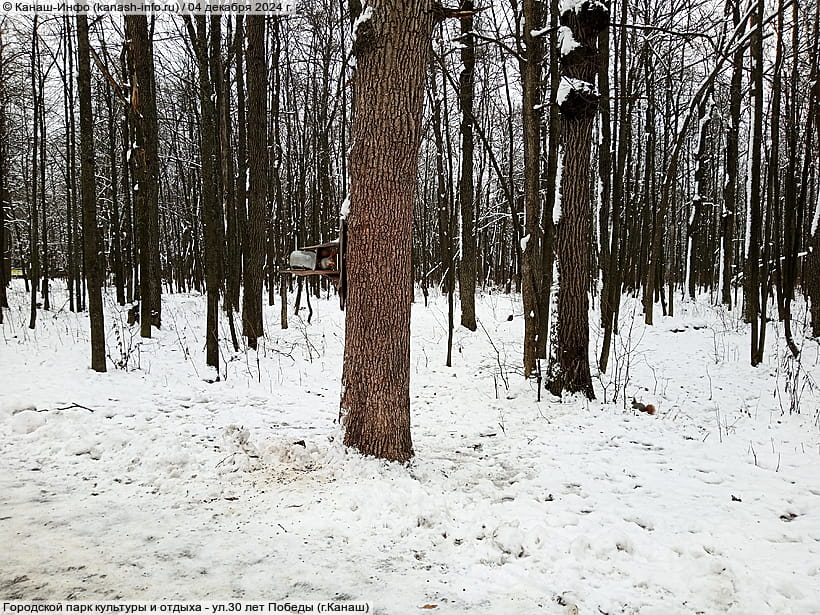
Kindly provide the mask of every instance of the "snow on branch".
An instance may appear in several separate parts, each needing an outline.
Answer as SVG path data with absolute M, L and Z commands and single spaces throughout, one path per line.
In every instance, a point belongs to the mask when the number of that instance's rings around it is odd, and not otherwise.
M 596 86 L 592 83 L 576 78 L 562 76 L 556 98 L 556 103 L 564 114 L 569 117 L 580 117 L 588 113 L 595 113 L 597 109 L 597 105 L 600 99 L 600 95 Z
M 372 36 L 373 25 L 370 23 L 374 13 L 372 5 L 366 5 L 353 24 L 351 36 L 351 48 L 353 55 L 357 55 L 367 44 L 368 40 Z
M 563 59 L 568 58 L 573 52 L 582 47 L 582 44 L 576 40 L 570 28 L 566 26 L 561 26 L 558 31 L 558 44 L 560 56 Z
M 587 16 L 585 21 L 599 22 L 599 18 L 590 20 L 590 16 L 596 15 L 605 18 L 606 24 L 600 27 L 594 23 L 588 23 L 595 31 L 599 31 L 608 24 L 609 16 L 609 9 L 604 3 L 597 0 L 562 0 L 559 4 L 559 11 L 561 23 L 566 25 L 575 21 L 583 15 Z
M 358 33 L 359 28 L 368 22 L 372 18 L 373 14 L 373 9 L 372 5 L 367 5 L 360 14 L 354 22 L 352 26 L 352 40 L 354 43 L 357 39 Z

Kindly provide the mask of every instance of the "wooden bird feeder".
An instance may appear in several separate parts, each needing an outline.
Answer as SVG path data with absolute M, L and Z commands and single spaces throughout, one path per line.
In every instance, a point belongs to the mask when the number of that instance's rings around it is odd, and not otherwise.
M 346 272 L 345 245 L 346 225 L 342 224 L 340 236 L 337 240 L 316 245 L 306 246 L 292 252 L 289 257 L 289 268 L 281 271 L 282 274 L 290 274 L 298 276 L 305 276 L 320 275 L 329 279 L 335 284 L 340 298 L 340 308 L 344 309 L 346 294 Z

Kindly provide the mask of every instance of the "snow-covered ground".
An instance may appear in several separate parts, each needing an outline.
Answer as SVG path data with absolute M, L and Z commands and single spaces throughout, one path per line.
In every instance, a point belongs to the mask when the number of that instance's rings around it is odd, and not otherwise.
M 597 401 L 536 399 L 534 381 L 524 382 L 519 369 L 522 326 L 520 298 L 492 293 L 479 297 L 479 331 L 456 330 L 453 368 L 446 368 L 446 299 L 413 306 L 412 400 L 415 459 L 407 467 L 362 457 L 341 446 L 337 419 L 344 327 L 335 299 L 315 301 L 312 325 L 292 315 L 290 330 L 278 329 L 278 307 L 266 309 L 268 337 L 257 352 L 231 353 L 225 344 L 222 382 L 210 383 L 204 364 L 204 298 L 188 294 L 165 297 L 163 330 L 144 342 L 125 323 L 125 313 L 107 299 L 109 373 L 89 371 L 87 317 L 65 311 L 40 312 L 36 331 L 27 329 L 27 299 L 15 285 L 0 340 L 0 598 L 24 600 L 369 600 L 375 613 L 401 615 L 435 607 L 441 613 L 820 614 L 820 407 L 818 343 L 805 341 L 800 372 L 785 358 L 776 323 L 771 326 L 766 364 L 748 367 L 747 335 L 736 318 L 704 302 L 677 304 L 678 315 L 646 329 L 627 300 L 610 375 L 596 380 Z M 631 410 L 631 396 L 659 407 L 654 417 Z M 801 395 L 801 414 L 789 414 L 790 392 Z

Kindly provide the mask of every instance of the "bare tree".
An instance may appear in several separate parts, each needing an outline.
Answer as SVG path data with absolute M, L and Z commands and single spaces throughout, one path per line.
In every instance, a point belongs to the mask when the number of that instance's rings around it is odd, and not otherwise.
M 204 15 L 196 15 L 196 29 L 189 16 L 185 20 L 190 41 L 196 57 L 199 79 L 199 101 L 201 117 L 200 144 L 201 166 L 201 198 L 205 240 L 205 269 L 207 301 L 206 342 L 206 363 L 214 368 L 219 379 L 219 331 L 218 326 L 222 255 L 221 242 L 224 242 L 224 234 L 222 208 L 218 193 L 217 172 L 217 122 L 213 88 L 210 76 L 209 63 L 208 27 Z M 219 15 L 211 17 L 210 29 L 219 31 Z
M 258 15 L 247 17 L 247 42 L 248 132 L 249 185 L 248 202 L 248 218 L 245 226 L 244 257 L 243 334 L 247 338 L 249 347 L 256 348 L 257 338 L 263 335 L 262 308 L 263 269 L 265 258 L 266 207 L 268 156 L 266 144 L 267 132 L 267 69 L 265 55 L 265 17 Z
M 459 100 L 461 111 L 461 171 L 459 183 L 459 197 L 461 212 L 461 255 L 459 271 L 459 295 L 461 303 L 461 325 L 473 332 L 477 329 L 475 308 L 476 266 L 475 207 L 474 170 L 474 118 L 473 113 L 475 70 L 475 38 L 473 34 L 474 20 L 472 12 L 474 8 L 474 0 L 462 0 L 460 4 L 466 15 L 460 19 L 461 33 L 461 59 L 463 67 L 459 77 Z
M 38 304 L 37 295 L 39 286 L 40 262 L 37 246 L 39 239 L 38 216 L 37 212 L 38 176 L 39 116 L 41 112 L 40 105 L 40 98 L 37 92 L 37 76 L 39 69 L 39 57 L 38 14 L 35 14 L 32 27 L 31 66 L 31 75 L 33 106 L 33 131 L 31 173 L 31 196 L 29 220 L 30 226 L 29 242 L 31 291 L 29 328 L 35 330 Z
M 130 83 L 130 102 L 128 112 L 129 125 L 133 131 L 132 150 L 130 155 L 133 199 L 135 211 L 139 261 L 141 337 L 151 337 L 151 327 L 161 325 L 161 290 L 159 265 L 158 224 L 157 220 L 158 174 L 157 115 L 152 51 L 146 15 L 125 15 Z
M 522 124 L 524 147 L 524 195 L 525 233 L 522 254 L 522 293 L 525 327 L 523 361 L 525 378 L 535 371 L 538 356 L 538 336 L 542 330 L 541 321 L 548 318 L 548 305 L 538 299 L 549 294 L 550 288 L 542 288 L 543 278 L 541 269 L 543 265 L 542 252 L 545 248 L 541 212 L 541 108 L 541 92 L 543 45 L 542 36 L 533 36 L 543 27 L 544 9 L 543 1 L 523 0 L 523 32 L 520 38 L 523 43 L 519 64 L 523 88 L 522 107 Z
M 756 10 L 752 17 L 752 35 L 750 49 L 752 60 L 751 82 L 753 101 L 751 124 L 752 136 L 750 142 L 749 172 L 748 217 L 746 243 L 747 249 L 745 266 L 744 287 L 745 315 L 751 324 L 750 357 L 752 366 L 756 366 L 762 361 L 763 355 L 759 317 L 765 318 L 765 310 L 761 310 L 761 279 L 760 275 L 761 263 L 762 222 L 761 203 L 761 170 L 763 141 L 763 16 L 764 6 L 762 0 L 755 0 Z
M 81 178 L 82 185 L 84 249 L 89 305 L 91 340 L 91 367 L 97 372 L 106 372 L 104 318 L 102 300 L 102 273 L 99 268 L 99 252 L 96 203 L 94 143 L 93 136 L 93 121 L 91 103 L 91 90 L 90 49 L 87 16 L 83 14 L 77 14 L 78 88 L 80 104 Z
M 722 240 L 722 282 L 721 295 L 722 301 L 730 310 L 732 305 L 731 286 L 735 250 L 734 245 L 734 228 L 738 204 L 737 193 L 738 176 L 739 136 L 741 113 L 744 47 L 740 46 L 733 52 L 731 73 L 728 127 L 726 137 L 725 182 L 723 192 L 723 210 L 721 218 L 722 224 L 721 234 Z M 726 9 L 727 17 L 731 13 L 732 23 L 736 29 L 740 24 L 741 17 L 738 3 L 731 0 L 727 0 Z

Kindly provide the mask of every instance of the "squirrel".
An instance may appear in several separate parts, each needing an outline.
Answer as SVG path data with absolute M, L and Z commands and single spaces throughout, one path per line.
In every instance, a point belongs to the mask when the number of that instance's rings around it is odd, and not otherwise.
M 633 397 L 632 402 L 632 408 L 646 413 L 650 415 L 654 415 L 656 413 L 656 409 L 654 405 L 650 404 L 644 404 L 640 402 L 636 401 L 635 397 Z
M 330 255 L 326 257 L 321 259 L 319 263 L 319 268 L 325 270 L 332 270 L 336 269 L 337 253 L 334 252 Z

